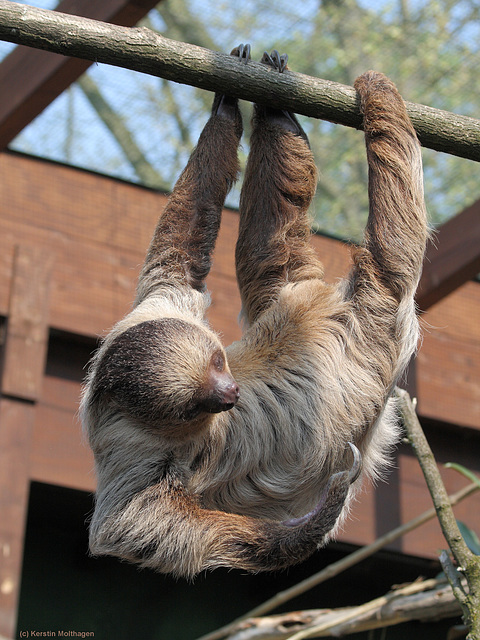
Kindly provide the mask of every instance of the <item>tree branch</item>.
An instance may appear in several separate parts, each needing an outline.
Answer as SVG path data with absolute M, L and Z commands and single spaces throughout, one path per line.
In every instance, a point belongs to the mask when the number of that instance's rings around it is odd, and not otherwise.
M 461 615 L 461 609 L 448 584 L 435 579 L 431 579 L 406 585 L 370 602 L 358 606 L 339 609 L 308 610 L 300 611 L 262 618 L 250 618 L 239 625 L 235 633 L 228 640 L 282 640 L 312 637 L 337 637 L 379 628 L 385 628 L 412 620 L 431 621 L 455 617 Z
M 245 66 L 238 59 L 195 46 L 170 40 L 145 28 L 126 28 L 75 16 L 19 4 L 8 0 L 0 0 L 0 39 L 66 55 L 126 68 L 212 91 L 226 92 L 243 99 L 282 107 L 301 114 L 357 128 L 361 128 L 361 117 L 354 88 L 293 72 L 278 74 L 260 63 L 252 62 Z M 480 121 L 467 117 L 413 103 L 407 103 L 407 109 L 423 145 L 436 150 L 480 161 Z
M 132 166 L 137 176 L 143 184 L 149 187 L 167 191 L 169 187 L 162 179 L 161 175 L 156 171 L 148 161 L 125 124 L 124 119 L 118 115 L 106 100 L 101 93 L 93 79 L 88 74 L 83 74 L 77 81 L 79 86 L 99 117 L 115 138 L 129 162 Z
M 463 609 L 466 623 L 471 628 L 468 636 L 471 640 L 480 638 L 480 557 L 475 556 L 467 546 L 457 525 L 449 499 L 434 457 L 416 414 L 414 406 L 407 392 L 403 390 L 397 389 L 398 406 L 410 442 L 421 467 L 436 510 L 437 516 L 444 536 L 458 565 L 458 570 L 466 576 L 468 590 L 464 589 L 459 580 L 454 574 L 454 569 L 446 554 L 441 555 L 442 565 L 449 580 L 453 591 Z

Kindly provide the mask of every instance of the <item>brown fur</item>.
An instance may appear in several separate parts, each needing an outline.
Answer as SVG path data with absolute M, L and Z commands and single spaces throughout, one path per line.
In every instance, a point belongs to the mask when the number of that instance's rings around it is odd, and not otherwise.
M 236 99 L 217 95 L 212 114 L 160 220 L 140 276 L 135 309 L 112 329 L 93 361 L 82 401 L 82 418 L 95 456 L 98 482 L 95 512 L 90 527 L 90 547 L 95 555 L 110 554 L 165 572 L 192 577 L 201 570 L 225 566 L 257 571 L 281 568 L 303 560 L 332 535 L 360 482 L 349 442 L 360 449 L 364 475 L 377 476 L 397 435 L 390 393 L 417 346 L 418 328 L 413 297 L 419 277 L 427 234 L 419 144 L 395 85 L 379 73 L 367 72 L 356 81 L 364 122 L 369 168 L 370 212 L 363 246 L 354 252 L 354 267 L 349 277 L 334 287 L 323 283 L 321 265 L 310 248 L 307 210 L 316 186 L 316 170 L 305 134 L 292 114 L 256 105 L 250 153 L 241 200 L 236 262 L 246 328 L 242 339 L 225 350 L 204 319 L 209 300 L 204 285 L 218 230 L 224 198 L 237 174 L 237 150 L 242 128 Z M 242 47 L 232 53 L 245 59 L 249 51 Z M 283 66 L 265 58 L 282 72 Z

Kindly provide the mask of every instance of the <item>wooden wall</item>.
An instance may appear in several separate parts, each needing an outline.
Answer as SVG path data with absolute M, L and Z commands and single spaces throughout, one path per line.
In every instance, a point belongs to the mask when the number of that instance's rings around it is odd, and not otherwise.
M 2 578 L 14 580 L 21 558 L 18 542 L 21 538 L 29 479 L 91 491 L 95 488 L 92 457 L 82 438 L 76 414 L 83 368 L 96 340 L 131 307 L 137 274 L 165 197 L 145 189 L 97 175 L 11 153 L 0 154 L 1 189 L 0 208 L 0 315 L 18 317 L 17 329 L 7 335 L 6 347 L 11 349 L 3 383 L 2 442 L 9 457 L 8 473 L 0 473 L 0 508 L 5 510 L 12 500 L 6 498 L 8 487 L 19 487 L 16 502 L 17 523 L 1 534 L 18 547 Z M 424 336 L 416 366 L 416 390 L 419 410 L 440 461 L 459 461 L 479 472 L 480 414 L 480 283 L 469 282 L 431 308 L 423 318 Z M 389 483 L 364 492 L 341 539 L 357 544 L 368 544 L 378 535 L 415 516 L 432 506 L 418 466 L 407 447 L 401 447 Z M 238 217 L 235 212 L 225 211 L 209 284 L 214 296 L 209 319 L 227 343 L 241 335 L 236 321 L 240 307 L 233 262 Z M 344 243 L 317 235 L 313 241 L 325 265 L 327 280 L 333 281 L 347 272 L 349 262 L 349 249 Z M 433 557 L 444 544 L 438 526 L 433 522 L 396 544 L 396 548 L 407 553 Z M 480 532 L 480 497 L 474 497 L 457 507 L 458 516 Z M 455 491 L 466 482 L 451 470 L 443 472 L 449 491 Z M 33 393 L 25 395 L 28 384 L 33 375 Z M 49 335 L 48 356 L 41 354 Z M 24 350 L 25 343 L 33 344 L 32 350 Z

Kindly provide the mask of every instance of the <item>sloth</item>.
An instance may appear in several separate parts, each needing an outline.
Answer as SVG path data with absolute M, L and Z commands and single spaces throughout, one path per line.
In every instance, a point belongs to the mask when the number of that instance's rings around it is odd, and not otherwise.
M 207 569 L 230 567 L 256 572 L 282 569 L 304 560 L 335 535 L 364 476 L 376 479 L 388 463 L 389 454 L 399 435 L 392 392 L 416 348 L 419 330 L 414 301 L 427 238 L 420 146 L 401 97 L 392 82 L 380 73 L 368 71 L 354 82 L 363 119 L 369 172 L 369 214 L 362 246 L 352 248 L 352 272 L 334 285 L 324 282 L 322 266 L 309 242 L 311 232 L 307 210 L 316 189 L 317 173 L 307 137 L 293 112 L 255 103 L 250 150 L 240 199 L 239 230 L 235 258 L 244 327 L 243 338 L 225 348 L 204 317 L 210 300 L 205 284 L 220 223 L 222 204 L 239 171 L 237 152 L 243 124 L 236 98 L 216 93 L 212 113 L 158 223 L 139 278 L 134 308 L 110 331 L 92 360 L 81 400 L 81 417 L 95 460 L 98 485 L 89 535 L 92 555 L 112 555 L 164 573 L 190 578 Z M 287 73 L 287 56 L 274 51 L 261 59 L 271 73 Z M 250 45 L 234 48 L 239 75 L 250 57 Z

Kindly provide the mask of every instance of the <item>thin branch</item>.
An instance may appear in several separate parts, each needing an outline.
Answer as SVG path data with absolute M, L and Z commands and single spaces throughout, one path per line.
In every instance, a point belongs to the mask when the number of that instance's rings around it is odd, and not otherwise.
M 421 467 L 436 510 L 441 529 L 461 572 L 466 576 L 468 591 L 464 590 L 452 574 L 452 567 L 444 555 L 442 564 L 450 581 L 453 591 L 463 608 L 466 622 L 470 629 L 469 638 L 477 640 L 480 638 L 480 558 L 471 552 L 465 542 L 457 525 L 444 484 L 434 457 L 416 414 L 414 406 L 407 392 L 403 390 L 397 389 L 398 406 L 410 442 Z
M 271 611 L 320 584 L 334 577 L 372 555 L 387 545 L 435 517 L 436 513 L 435 508 L 431 508 L 415 518 L 382 536 L 369 545 L 361 548 L 347 556 L 341 560 L 331 564 L 321 571 L 313 575 L 290 588 L 279 593 L 227 625 L 199 638 L 198 640 L 218 640 L 232 633 L 244 619 L 263 615 Z M 450 504 L 454 505 L 473 493 L 480 488 L 477 483 L 471 483 L 449 497 Z
M 398 389 L 397 394 L 399 401 L 399 409 L 411 444 L 419 461 L 437 513 L 443 533 L 459 565 L 464 566 L 469 562 L 471 553 L 466 544 L 458 528 L 453 512 L 450 508 L 449 499 L 432 452 L 425 437 L 417 416 L 412 402 L 406 391 Z
M 447 551 L 443 550 L 440 555 L 440 562 L 445 574 L 447 577 L 453 593 L 460 604 L 465 608 L 465 590 L 461 580 L 460 575 L 453 563 Z
M 128 28 L 52 11 L 44 10 L 6 0 L 0 0 L 0 39 L 66 55 L 126 68 L 212 91 L 226 92 L 243 99 L 282 107 L 301 114 L 357 128 L 362 126 L 355 90 L 351 87 L 292 72 L 278 74 L 266 66 L 255 62 L 245 65 L 228 55 L 214 52 L 196 46 L 170 40 L 146 28 Z M 479 161 L 480 157 L 480 120 L 408 102 L 407 109 L 423 146 Z
M 125 124 L 124 119 L 118 115 L 105 99 L 92 78 L 89 74 L 84 74 L 78 79 L 77 83 L 80 88 L 105 125 L 110 131 L 121 148 L 125 156 L 132 166 L 137 176 L 143 184 L 156 189 L 168 190 L 168 186 L 163 180 L 161 176 L 151 165 L 143 153 Z

